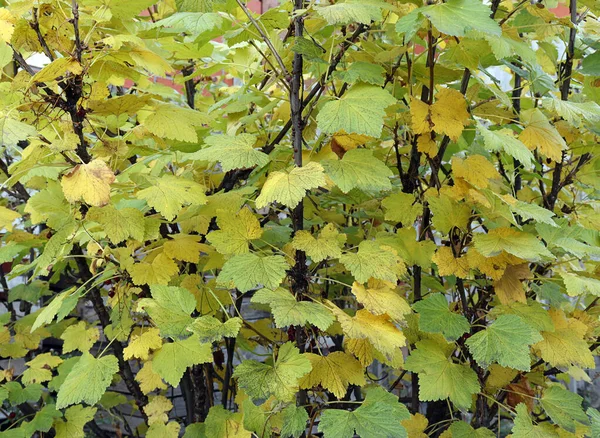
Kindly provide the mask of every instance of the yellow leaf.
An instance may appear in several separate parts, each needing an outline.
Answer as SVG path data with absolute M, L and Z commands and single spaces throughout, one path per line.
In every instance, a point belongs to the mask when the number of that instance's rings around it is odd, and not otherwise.
M 521 280 L 525 279 L 531 276 L 529 269 L 528 264 L 521 264 L 507 266 L 501 278 L 494 283 L 494 290 L 499 299 L 502 304 L 509 304 L 513 302 L 517 302 L 526 303 L 527 301 L 524 289 Z
M 449 136 L 454 142 L 458 139 L 470 118 L 465 100 L 461 93 L 455 90 L 447 88 L 443 88 L 437 93 L 435 103 L 430 106 L 420 100 L 414 99 L 411 102 L 411 116 L 413 132 L 416 134 L 426 134 L 434 130 L 437 134 Z
M 249 208 L 243 208 L 235 215 L 229 211 L 219 210 L 217 216 L 217 222 L 220 230 L 210 232 L 207 236 L 207 240 L 213 245 L 218 252 L 224 255 L 243 254 L 249 252 L 249 244 L 251 240 L 258 239 L 262 236 L 263 231 L 257 218 Z
M 164 254 L 171 258 L 192 263 L 198 263 L 200 258 L 200 253 L 202 246 L 199 242 L 200 236 L 184 234 L 178 234 L 171 236 L 172 240 L 167 241 L 164 245 Z
M 18 213 L 0 205 L 0 230 L 5 227 L 9 231 L 13 231 L 13 222 L 22 216 Z
M 131 276 L 133 283 L 137 285 L 152 284 L 164 285 L 168 284 L 172 276 L 179 272 L 179 268 L 175 262 L 163 252 L 161 252 L 154 257 L 151 262 L 145 260 L 139 263 L 134 264 L 127 269 Z
M 428 421 L 426 417 L 419 413 L 413 414 L 410 419 L 404 420 L 400 423 L 405 427 L 409 438 L 426 438 L 429 436 L 424 432 L 428 425 Z
M 431 260 L 438 266 L 438 271 L 440 276 L 454 275 L 459 278 L 466 278 L 469 273 L 469 263 L 466 257 L 455 258 L 452 249 L 449 247 L 440 247 Z
M 492 163 L 483 156 L 479 155 L 471 155 L 465 159 L 454 157 L 452 160 L 452 169 L 455 176 L 459 178 L 462 178 L 474 186 L 481 188 L 487 188 L 489 184 L 489 179 L 498 179 L 501 177 Z
M 559 162 L 562 156 L 562 151 L 567 149 L 567 145 L 558 131 L 552 126 L 548 120 L 539 109 L 532 109 L 521 112 L 521 119 L 526 126 L 519 136 L 519 139 L 532 151 L 536 149 L 542 154 L 554 161 Z
M 336 150 L 335 149 L 335 145 L 339 147 L 346 151 L 353 149 L 355 149 L 359 146 L 364 144 L 368 141 L 372 139 L 372 137 L 360 134 L 348 134 L 343 131 L 341 131 L 333 135 L 331 142 L 332 142 L 332 149 Z
M 373 362 L 374 358 L 374 351 L 373 347 L 370 342 L 366 339 L 354 339 L 346 337 L 345 339 L 344 346 L 346 351 L 354 355 L 359 361 L 363 367 L 367 367 Z
M 53 61 L 38 72 L 31 78 L 31 84 L 42 82 L 49 82 L 61 76 L 65 76 L 66 72 L 70 72 L 74 75 L 80 75 L 83 71 L 81 64 L 76 59 L 64 57 L 66 58 L 59 58 Z
M 422 153 L 423 153 L 432 158 L 436 156 L 438 152 L 438 148 L 436 142 L 432 139 L 430 135 L 425 134 L 418 137 L 417 142 L 417 150 Z
M 144 407 L 144 411 L 148 417 L 148 424 L 151 425 L 158 422 L 163 424 L 168 422 L 168 413 L 173 407 L 172 402 L 164 396 L 160 395 L 152 398 L 152 400 Z
M 543 340 L 534 345 L 533 348 L 539 351 L 541 358 L 553 366 L 558 367 L 567 367 L 573 365 L 592 369 L 595 365 L 594 357 L 589 349 L 589 345 L 583 338 L 587 330 L 586 325 L 574 318 L 567 319 L 563 311 L 554 309 L 550 309 L 549 312 L 555 327 L 555 331 L 542 331 Z
M 512 368 L 503 367 L 497 364 L 492 364 L 489 368 L 489 375 L 486 380 L 485 387 L 485 391 L 489 394 L 493 394 L 499 390 L 512 382 L 515 377 L 519 374 L 519 371 Z
M 381 315 L 386 314 L 394 320 L 398 322 L 403 321 L 405 315 L 411 313 L 410 305 L 398 294 L 395 284 L 391 282 L 369 279 L 367 288 L 355 281 L 352 286 L 352 292 L 356 297 L 358 302 L 374 315 Z
M 0 8 L 0 39 L 6 43 L 11 43 L 11 38 L 14 32 L 14 24 L 16 19 L 7 8 Z
M 433 125 L 430 115 L 430 107 L 426 103 L 416 98 L 411 99 L 410 109 L 411 117 L 412 129 L 415 134 L 426 134 L 432 131 Z
M 392 323 L 387 315 L 374 315 L 367 310 L 363 309 L 357 311 L 355 316 L 351 317 L 332 303 L 329 303 L 332 311 L 337 318 L 345 335 L 351 338 L 360 339 L 368 339 L 372 346 L 388 358 L 392 358 L 397 350 L 406 344 L 406 340 L 402 332 Z
M 350 355 L 340 351 L 331 353 L 327 356 L 322 356 L 310 353 L 305 354 L 312 364 L 312 368 L 311 372 L 303 377 L 299 383 L 300 388 L 309 389 L 319 385 L 330 391 L 339 399 L 343 398 L 346 394 L 349 384 L 361 386 L 366 384 L 363 367 L 360 362 Z
M 145 330 L 141 329 L 133 334 L 128 345 L 124 350 L 124 358 L 128 360 L 133 358 L 137 358 L 146 361 L 149 356 L 150 350 L 156 350 L 162 347 L 163 342 L 159 334 L 159 328 L 150 328 Z
M 505 270 L 508 265 L 518 264 L 523 262 L 523 260 L 504 251 L 498 255 L 490 257 L 485 257 L 474 248 L 472 246 L 467 253 L 467 258 L 472 269 L 477 269 L 482 273 L 490 277 L 495 280 L 499 280 L 503 275 Z
M 72 203 L 82 200 L 91 205 L 100 207 L 109 203 L 110 197 L 110 184 L 115 180 L 115 175 L 103 161 L 96 159 L 87 164 L 82 164 L 76 166 L 65 174 L 62 179 L 62 188 L 66 199 Z
M 142 392 L 146 394 L 157 389 L 161 390 L 166 389 L 166 385 L 163 382 L 161 377 L 157 373 L 153 371 L 152 365 L 152 361 L 147 361 L 136 375 L 135 380 L 139 382 Z
M 466 101 L 461 93 L 453 89 L 447 88 L 443 88 L 436 94 L 436 101 L 431 108 L 431 118 L 434 124 L 434 131 L 439 134 L 443 134 L 448 135 L 454 142 L 458 139 L 464 128 L 468 123 L 470 117 L 467 108 Z

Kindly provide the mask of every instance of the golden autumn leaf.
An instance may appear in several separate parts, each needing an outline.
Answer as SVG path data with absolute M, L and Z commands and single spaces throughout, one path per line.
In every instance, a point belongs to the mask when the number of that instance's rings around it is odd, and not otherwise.
M 86 164 L 81 164 L 76 166 L 67 172 L 63 177 L 61 182 L 64 195 L 67 200 L 72 203 L 82 200 L 93 206 L 101 207 L 108 204 L 110 200 L 110 184 L 115 181 L 115 176 L 112 170 L 108 167 L 104 161 L 96 159 Z

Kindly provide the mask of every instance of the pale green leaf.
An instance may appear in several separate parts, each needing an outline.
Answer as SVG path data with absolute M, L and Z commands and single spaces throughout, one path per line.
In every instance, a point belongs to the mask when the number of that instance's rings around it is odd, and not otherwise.
M 154 208 L 168 220 L 174 219 L 184 205 L 190 204 L 197 205 L 202 205 L 206 204 L 207 200 L 204 187 L 196 182 L 180 177 L 166 174 L 158 178 L 151 179 L 151 186 L 138 192 L 136 196 L 140 199 L 146 200 L 149 206 Z
M 489 6 L 483 4 L 481 0 L 450 0 L 444 3 L 440 3 L 422 8 L 422 12 L 438 30 L 448 35 L 460 37 L 465 36 L 466 32 L 470 30 L 476 30 L 488 34 L 500 36 L 502 32 L 500 27 L 497 22 L 490 18 L 491 12 Z
M 279 348 L 277 358 L 274 363 L 262 363 L 255 360 L 245 360 L 235 368 L 233 376 L 238 379 L 238 385 L 253 399 L 266 399 L 273 395 L 277 400 L 288 401 L 293 398 L 298 389 L 298 380 L 312 370 L 310 360 L 299 353 L 298 348 L 288 341 Z
M 480 391 L 480 387 L 476 373 L 467 365 L 454 363 L 438 343 L 430 340 L 417 342 L 416 347 L 405 361 L 404 368 L 408 370 L 419 374 L 419 400 L 424 401 L 434 401 L 448 398 L 459 408 L 468 408 L 472 401 L 472 395 Z
M 232 256 L 224 265 L 217 278 L 217 283 L 228 288 L 231 284 L 242 292 L 246 292 L 261 285 L 265 287 L 273 289 L 279 286 L 279 285 L 286 275 L 286 271 L 289 267 L 284 257 L 278 255 L 270 256 L 263 256 L 253 253 Z
M 333 315 L 323 305 L 309 301 L 297 301 L 295 297 L 288 291 L 282 288 L 278 288 L 274 290 L 262 289 L 256 292 L 252 298 L 251 302 L 255 303 L 266 304 L 270 306 L 276 326 L 282 328 L 289 326 L 305 326 L 307 323 L 315 326 L 324 331 L 327 330 L 334 320 Z
M 547 413 L 554 422 L 566 430 L 570 432 L 574 433 L 578 423 L 589 424 L 589 420 L 582 408 L 583 398 L 576 393 L 567 390 L 560 386 L 551 386 L 545 389 L 541 399 L 541 403 Z
M 323 132 L 331 134 L 344 130 L 348 134 L 356 133 L 377 137 L 381 135 L 386 108 L 396 103 L 396 99 L 381 87 L 360 83 L 353 86 L 339 99 L 326 103 L 320 111 L 316 119 L 319 127 Z
M 518 316 L 514 315 L 502 315 L 488 327 L 484 330 L 478 332 L 469 338 L 466 343 L 473 357 L 481 367 L 486 368 L 495 361 L 502 366 L 529 372 L 531 361 L 529 346 L 541 340 L 542 336 Z
M 70 405 L 85 402 L 91 406 L 98 402 L 110 384 L 114 375 L 118 370 L 118 362 L 115 356 L 109 355 L 97 358 L 88 353 L 84 353 L 80 359 L 67 376 L 64 382 L 60 387 L 57 398 L 57 408 L 61 409 Z
M 442 333 L 448 340 L 456 340 L 471 328 L 467 319 L 462 315 L 452 312 L 449 308 L 449 304 L 445 296 L 439 292 L 428 296 L 423 300 L 417 302 L 413 305 L 413 309 L 419 313 L 419 328 L 423 331 L 433 333 Z
M 171 343 L 165 343 L 161 349 L 157 352 L 152 360 L 152 369 L 156 373 L 168 384 L 174 387 L 177 387 L 186 369 L 191 366 L 203 363 L 213 362 L 213 358 L 211 344 L 205 343 L 201 343 L 197 335 L 193 335 L 184 340 L 176 340 Z
M 225 135 L 212 136 L 205 139 L 205 143 L 210 146 L 191 154 L 187 154 L 184 158 L 187 160 L 194 160 L 214 162 L 220 162 L 222 170 L 226 172 L 235 169 L 250 168 L 256 166 L 263 167 L 270 161 L 267 155 L 254 147 L 258 137 L 250 134 L 240 134 L 235 136 Z
M 165 286 L 155 285 L 151 287 L 152 298 L 144 298 L 138 301 L 138 308 L 145 310 L 159 329 L 163 337 L 185 336 L 190 333 L 185 329 L 193 320 L 190 315 L 196 309 L 196 300 L 193 294 L 185 288 L 170 286 Z
M 381 161 L 373 156 L 372 151 L 365 149 L 354 149 L 345 153 L 341 160 L 324 160 L 322 163 L 326 173 L 340 189 L 343 193 L 347 193 L 352 189 L 357 188 L 366 192 L 377 192 L 392 189 L 391 183 L 389 178 L 393 176 L 392 171 Z

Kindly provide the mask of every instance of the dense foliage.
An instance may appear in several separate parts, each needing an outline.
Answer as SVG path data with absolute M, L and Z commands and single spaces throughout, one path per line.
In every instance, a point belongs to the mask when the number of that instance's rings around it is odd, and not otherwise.
M 600 8 L 596 0 L 574 0 L 558 9 L 556 0 L 482 0 L 284 2 L 260 14 L 241 0 L 8 0 L 0 11 L 0 136 L 2 304 L 0 357 L 5 359 L 0 390 L 3 436 L 85 436 L 209 437 L 323 436 L 327 438 L 468 437 L 600 437 L 600 414 L 567 388 L 570 381 L 589 380 L 600 335 L 600 214 L 597 145 L 600 132 Z

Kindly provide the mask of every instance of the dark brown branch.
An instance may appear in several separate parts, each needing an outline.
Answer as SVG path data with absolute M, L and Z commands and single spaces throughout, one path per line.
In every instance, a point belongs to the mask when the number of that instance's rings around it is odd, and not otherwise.
M 322 75 L 319 81 L 302 101 L 302 107 L 306 108 L 315 97 L 319 95 L 325 84 L 337 67 L 347 50 L 351 47 L 361 34 L 365 32 L 370 27 L 360 24 L 352 35 L 341 44 L 341 48 L 331 62 L 326 73 Z M 218 188 L 214 192 L 223 191 L 231 191 L 239 181 L 247 178 L 253 169 L 237 169 L 227 172 Z M 270 153 L 285 137 L 292 127 L 292 120 L 289 119 L 275 138 L 261 149 L 263 153 Z
M 33 29 L 36 34 L 39 43 L 45 55 L 53 62 L 55 58 L 40 30 L 38 18 L 38 9 L 33 7 L 32 12 L 33 19 L 29 26 Z

